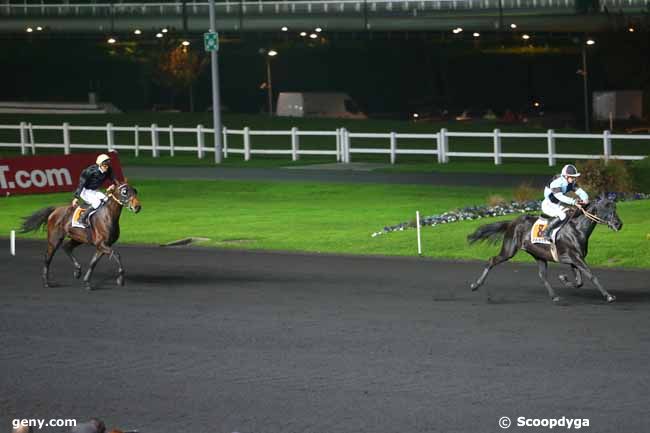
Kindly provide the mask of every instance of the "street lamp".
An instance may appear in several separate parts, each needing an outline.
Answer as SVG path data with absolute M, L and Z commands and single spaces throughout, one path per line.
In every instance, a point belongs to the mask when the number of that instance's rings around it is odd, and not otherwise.
M 266 61 L 267 83 L 268 111 L 269 116 L 273 116 L 273 94 L 272 85 L 271 62 L 272 58 L 278 55 L 277 51 L 272 49 L 268 50 L 264 49 L 259 49 L 260 54 L 265 55 Z
M 593 46 L 596 42 L 590 38 L 582 43 L 582 70 L 583 82 L 584 104 L 585 128 L 586 133 L 590 131 L 589 104 L 588 81 L 588 75 L 587 52 L 587 46 Z

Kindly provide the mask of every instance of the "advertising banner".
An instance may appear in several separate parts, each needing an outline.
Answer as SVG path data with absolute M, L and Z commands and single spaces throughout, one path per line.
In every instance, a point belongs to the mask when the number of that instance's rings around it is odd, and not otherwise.
M 96 158 L 101 152 L 95 153 L 85 153 L 65 155 L 30 156 L 11 158 L 0 158 L 0 192 L 2 196 L 18 194 L 30 194 L 64 192 L 72 192 L 77 188 L 81 171 L 95 163 Z M 123 181 L 123 175 L 117 152 L 110 152 L 111 164 L 115 178 Z

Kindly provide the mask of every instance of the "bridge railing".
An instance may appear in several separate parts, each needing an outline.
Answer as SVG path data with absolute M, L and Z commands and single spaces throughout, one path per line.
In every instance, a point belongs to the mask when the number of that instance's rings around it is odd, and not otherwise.
M 614 140 L 640 140 L 650 142 L 650 135 L 613 134 L 607 130 L 599 134 L 580 134 L 558 133 L 550 129 L 544 133 L 501 132 L 498 128 L 488 132 L 451 132 L 444 128 L 433 133 L 400 133 L 396 132 L 372 133 L 351 132 L 344 128 L 328 131 L 299 130 L 296 126 L 288 130 L 251 130 L 248 126 L 241 129 L 229 129 L 225 126 L 221 132 L 223 140 L 223 156 L 227 158 L 234 154 L 240 154 L 247 162 L 254 155 L 287 155 L 295 162 L 302 155 L 332 156 L 337 162 L 350 163 L 354 154 L 378 154 L 387 155 L 389 163 L 396 164 L 399 155 L 422 155 L 440 163 L 447 163 L 452 158 L 488 158 L 493 160 L 495 165 L 501 164 L 504 158 L 546 160 L 549 166 L 555 166 L 558 159 L 585 160 L 602 158 L 606 160 L 641 160 L 646 156 L 614 154 L 612 144 Z M 132 151 L 137 156 L 146 151 L 156 158 L 164 152 L 174 157 L 178 152 L 193 152 L 201 160 L 206 154 L 215 152 L 214 146 L 206 145 L 206 139 L 214 135 L 214 130 L 200 125 L 193 128 L 189 127 L 159 126 L 155 124 L 147 126 L 115 126 L 110 123 L 100 126 L 76 126 L 65 123 L 58 125 L 35 125 L 25 122 L 15 125 L 0 125 L 0 148 L 19 149 L 22 155 L 35 154 L 38 149 L 58 149 L 68 155 L 74 150 L 90 151 L 115 150 Z M 586 139 L 597 140 L 602 143 L 601 152 L 583 153 L 558 153 L 556 149 L 557 141 L 566 139 Z M 540 140 L 545 143 L 545 152 L 503 152 L 502 139 L 536 140 L 538 150 Z M 474 146 L 482 151 L 463 151 L 451 145 L 455 138 L 467 138 L 478 141 Z M 285 144 L 271 146 L 257 142 L 253 147 L 253 137 L 278 137 L 287 137 Z M 325 137 L 318 146 L 301 146 L 301 137 Z M 72 140 L 73 132 L 78 135 L 91 133 L 92 139 L 86 134 L 86 143 Z M 236 146 L 229 142 L 232 137 L 240 137 Z M 399 145 L 400 141 L 408 141 L 410 147 Z M 414 146 L 415 141 L 423 144 Z
M 365 1 L 357 0 L 281 1 L 216 1 L 216 12 L 221 15 L 243 14 L 248 15 L 273 15 L 312 14 L 316 15 L 359 14 L 413 14 L 442 11 L 465 10 L 535 10 L 552 9 L 575 10 L 575 0 L 369 0 Z M 42 16 L 73 15 L 131 15 L 164 16 L 181 14 L 183 10 L 183 2 L 99 2 L 93 3 L 37 1 L 35 2 L 5 2 L 0 5 L 0 14 L 15 16 L 33 15 Z M 185 3 L 186 14 L 203 15 L 208 13 L 209 2 L 204 1 L 189 1 Z M 615 3 L 619 0 L 605 0 Z M 641 0 L 629 0 L 635 2 Z

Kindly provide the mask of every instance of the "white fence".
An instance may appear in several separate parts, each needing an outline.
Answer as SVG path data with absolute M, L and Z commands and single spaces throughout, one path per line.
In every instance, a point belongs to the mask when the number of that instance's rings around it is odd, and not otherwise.
M 559 133 L 549 130 L 545 133 L 508 133 L 495 129 L 490 132 L 451 132 L 443 128 L 438 132 L 426 134 L 414 133 L 353 133 L 344 128 L 339 128 L 334 131 L 306 131 L 294 127 L 289 130 L 252 130 L 247 127 L 237 130 L 224 127 L 222 131 L 223 143 L 223 155 L 226 159 L 232 154 L 241 154 L 246 162 L 254 155 L 290 155 L 294 162 L 302 155 L 318 155 L 335 157 L 337 162 L 350 163 L 353 154 L 387 154 L 391 164 L 395 164 L 399 155 L 422 155 L 435 156 L 438 163 L 446 163 L 453 157 L 491 158 L 497 166 L 506 158 L 546 159 L 549 166 L 554 166 L 557 159 L 583 160 L 587 159 L 624 160 L 640 160 L 646 157 L 639 155 L 617 155 L 612 152 L 612 140 L 648 140 L 650 154 L 650 135 L 636 135 L 614 134 L 604 130 L 602 134 L 575 134 Z M 198 125 L 194 128 L 178 128 L 171 125 L 166 127 L 154 124 L 145 127 L 136 125 L 131 127 L 115 126 L 109 123 L 104 126 L 74 126 L 67 123 L 60 125 L 34 125 L 23 121 L 18 125 L 0 125 L 0 131 L 16 130 L 16 142 L 0 142 L 0 148 L 19 148 L 23 156 L 29 152 L 35 155 L 37 149 L 61 149 L 64 154 L 70 154 L 72 150 L 131 150 L 139 157 L 141 151 L 149 151 L 155 159 L 164 151 L 173 156 L 178 152 L 196 152 L 197 158 L 204 158 L 206 153 L 215 153 L 215 148 L 204 145 L 206 134 L 213 135 L 215 130 Z M 555 153 L 557 139 L 595 139 L 602 142 L 602 153 L 586 154 Z M 546 153 L 502 152 L 502 138 L 542 139 L 546 141 Z M 450 137 L 479 138 L 485 140 L 485 152 L 454 151 L 450 145 Z M 252 141 L 253 136 L 287 136 L 287 147 L 283 149 L 253 148 Z M 300 138 L 305 136 L 332 137 L 330 149 L 300 149 Z M 71 131 L 101 132 L 106 142 L 99 144 L 72 143 Z M 35 131 L 60 131 L 61 142 L 51 143 L 36 140 Z M 423 140 L 430 145 L 419 149 L 410 149 L 397 146 L 400 139 Z M 360 147 L 352 145 L 353 138 L 357 144 L 362 139 L 386 140 L 386 147 Z M 193 146 L 176 146 L 175 141 L 179 134 L 192 134 Z M 115 132 L 133 133 L 132 144 L 124 144 L 115 139 Z M 228 145 L 228 136 L 242 136 L 242 147 L 232 147 Z M 149 144 L 140 145 L 142 134 L 150 135 Z M 167 135 L 168 144 L 160 144 L 162 135 Z

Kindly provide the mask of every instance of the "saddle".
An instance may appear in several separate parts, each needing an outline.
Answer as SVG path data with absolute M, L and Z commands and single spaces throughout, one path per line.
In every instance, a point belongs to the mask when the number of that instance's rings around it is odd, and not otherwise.
M 90 209 L 90 206 L 78 206 L 74 211 L 72 215 L 72 219 L 71 224 L 73 228 L 88 228 L 80 222 L 81 216 Z M 88 218 L 88 223 L 90 220 L 97 211 L 99 209 L 92 209 L 90 214 Z

